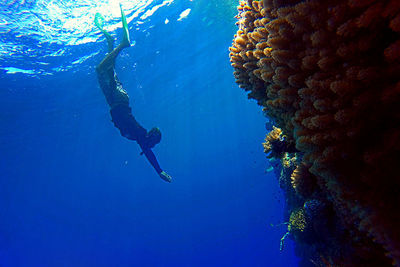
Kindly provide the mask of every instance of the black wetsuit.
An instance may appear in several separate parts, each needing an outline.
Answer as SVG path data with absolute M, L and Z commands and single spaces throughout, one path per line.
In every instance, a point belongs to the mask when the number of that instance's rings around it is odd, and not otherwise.
M 122 136 L 130 140 L 136 141 L 141 148 L 143 153 L 159 175 L 162 171 L 162 170 L 155 156 L 147 142 L 147 130 L 140 125 L 132 114 L 131 108 L 129 105 L 129 95 L 123 90 L 122 85 L 119 81 L 112 67 L 106 70 L 101 70 L 97 69 L 97 74 L 100 86 L 110 107 L 110 113 L 115 127 L 118 128 Z

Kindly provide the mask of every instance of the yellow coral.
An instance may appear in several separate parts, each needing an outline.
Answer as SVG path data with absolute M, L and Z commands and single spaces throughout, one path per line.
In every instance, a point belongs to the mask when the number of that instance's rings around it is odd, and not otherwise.
M 294 189 L 296 190 L 298 186 L 300 178 L 299 171 L 300 173 L 299 168 L 299 167 L 298 165 L 291 175 L 291 183 Z
M 280 244 L 280 251 L 282 251 L 284 247 L 284 243 L 285 241 L 289 236 L 298 237 L 300 233 L 302 233 L 306 230 L 307 224 L 307 223 L 303 208 L 302 208 L 292 211 L 292 212 L 289 219 L 289 221 L 290 222 L 284 223 L 288 225 L 288 230 L 282 238 L 281 237 Z
M 306 218 L 303 209 L 299 209 L 292 212 L 289 219 L 288 230 L 289 233 L 298 232 L 304 232 L 307 226 Z
M 290 158 L 287 152 L 286 152 L 282 158 L 281 163 L 282 161 L 282 166 L 285 168 L 290 168 L 291 164 Z
M 285 152 L 281 160 L 282 166 L 285 168 L 290 168 L 295 166 L 296 165 L 296 161 L 297 159 L 296 155 L 291 156 L 288 152 Z
M 282 133 L 282 131 L 281 129 L 274 126 L 273 125 L 273 130 L 269 132 L 266 136 L 265 141 L 263 144 L 264 150 L 265 153 L 269 153 L 271 151 L 272 147 L 272 143 L 277 141 L 280 140 L 280 137 Z

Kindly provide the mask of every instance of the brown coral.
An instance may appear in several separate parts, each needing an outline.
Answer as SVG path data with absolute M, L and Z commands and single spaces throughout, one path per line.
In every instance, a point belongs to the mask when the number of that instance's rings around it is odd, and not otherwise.
M 382 251 L 382 257 L 390 257 L 394 263 L 400 266 L 400 215 L 396 210 L 400 197 L 396 192 L 400 187 L 400 180 L 396 178 L 397 166 L 400 161 L 400 114 L 398 105 L 400 98 L 400 0 L 367 1 L 355 0 L 316 1 L 277 0 L 241 1 L 239 8 L 238 21 L 239 28 L 230 51 L 230 58 L 235 71 L 236 82 L 264 107 L 267 113 L 276 123 L 289 142 L 295 143 L 298 150 L 303 154 L 301 166 L 309 166 L 308 171 L 316 177 L 318 188 L 314 189 L 331 202 L 342 222 L 357 241 L 357 235 L 369 238 L 386 251 L 386 256 Z M 296 171 L 293 177 L 296 187 L 300 186 L 301 175 Z

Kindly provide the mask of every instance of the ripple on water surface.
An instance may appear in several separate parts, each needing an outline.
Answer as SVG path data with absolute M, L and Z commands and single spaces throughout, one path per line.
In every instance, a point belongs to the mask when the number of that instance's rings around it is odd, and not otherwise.
M 98 12 L 104 15 L 106 22 L 105 29 L 110 32 L 120 27 L 120 13 L 119 4 L 121 3 L 125 12 L 130 28 L 134 27 L 138 29 L 146 27 L 144 22 L 150 19 L 154 12 L 161 7 L 170 5 L 174 0 L 67 0 L 62 1 L 42 0 L 5 0 L 0 9 L 0 69 L 10 74 L 15 73 L 49 75 L 56 72 L 68 70 L 74 65 L 85 61 L 98 53 L 89 53 L 71 58 L 73 49 L 76 55 L 76 46 L 95 42 L 102 37 L 101 33 L 95 28 L 93 23 L 95 15 Z M 59 61 L 65 64 L 60 66 Z

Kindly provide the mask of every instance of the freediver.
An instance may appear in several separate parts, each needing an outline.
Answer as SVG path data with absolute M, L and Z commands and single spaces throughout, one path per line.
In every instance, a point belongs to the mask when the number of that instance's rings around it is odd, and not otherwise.
M 130 140 L 136 141 L 142 150 L 141 155 L 144 154 L 157 173 L 165 182 L 172 182 L 172 177 L 162 170 L 152 150 L 153 147 L 161 141 L 161 133 L 159 129 L 155 127 L 148 131 L 139 124 L 136 120 L 129 105 L 129 97 L 127 93 L 123 88 L 115 72 L 115 61 L 120 52 L 125 48 L 130 47 L 130 40 L 126 18 L 120 4 L 122 26 L 123 24 L 123 40 L 114 50 L 114 38 L 108 32 L 103 29 L 104 19 L 102 15 L 97 13 L 95 17 L 95 24 L 104 35 L 107 41 L 108 47 L 108 53 L 96 68 L 99 83 L 103 93 L 110 108 L 110 113 L 115 127 L 118 128 L 122 136 Z

